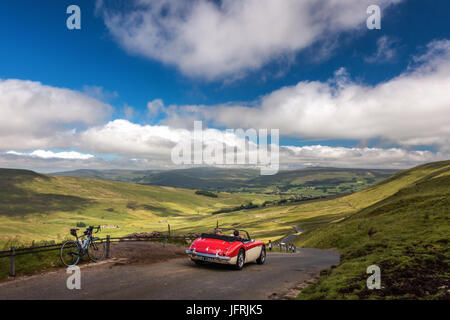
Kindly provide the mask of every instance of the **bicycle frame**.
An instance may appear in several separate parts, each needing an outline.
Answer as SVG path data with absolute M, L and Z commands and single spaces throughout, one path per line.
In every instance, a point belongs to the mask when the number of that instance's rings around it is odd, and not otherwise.
M 88 247 L 91 240 L 92 236 L 88 236 L 84 241 L 78 240 L 78 241 L 80 244 L 82 250 L 85 251 L 86 251 Z
M 81 237 L 76 236 L 76 241 L 79 246 L 80 246 L 81 252 L 83 255 L 87 250 L 89 245 L 92 239 L 92 234 L 88 235 L 85 235 L 79 236 Z M 87 238 L 83 240 L 83 238 L 86 236 L 87 236 Z

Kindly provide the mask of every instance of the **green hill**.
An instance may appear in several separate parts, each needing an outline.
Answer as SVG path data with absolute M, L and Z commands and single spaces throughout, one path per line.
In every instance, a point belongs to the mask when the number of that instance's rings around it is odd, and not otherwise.
M 267 195 L 218 193 L 216 198 L 195 194 L 194 190 L 154 186 L 145 186 L 131 183 L 113 182 L 86 178 L 64 177 L 44 175 L 25 170 L 0 169 L 0 245 L 10 241 L 29 242 L 33 240 L 61 240 L 68 236 L 70 227 L 74 227 L 79 221 L 89 225 L 118 225 L 120 229 L 108 229 L 108 233 L 117 235 L 140 231 L 167 230 L 168 223 L 175 228 L 180 225 L 184 226 L 198 220 L 221 208 L 232 207 L 250 202 L 261 203 L 267 200 L 279 199 L 279 197 Z
M 292 194 L 310 196 L 322 196 L 344 194 L 361 190 L 394 174 L 396 170 L 366 169 L 322 168 L 308 168 L 296 170 L 283 171 L 271 176 L 261 176 L 259 170 L 249 169 L 232 169 L 209 167 L 195 168 L 160 171 L 105 170 L 80 170 L 53 174 L 53 175 L 64 176 L 86 177 L 107 180 L 132 182 L 141 184 L 167 186 L 180 188 L 199 189 L 213 191 L 242 192 L 284 194 Z
M 70 171 L 63 172 L 59 172 L 51 173 L 51 175 L 56 176 L 66 176 L 73 177 L 90 178 L 110 181 L 127 182 L 132 182 L 137 183 L 142 180 L 143 177 L 152 175 L 162 171 L 158 170 L 132 170 L 116 169 L 104 170 L 82 169 Z
M 304 299 L 381 298 L 396 298 L 415 299 L 420 298 L 449 299 L 450 271 L 449 265 L 450 203 L 450 160 L 424 165 L 398 173 L 390 178 L 368 189 L 341 199 L 354 207 L 356 211 L 348 214 L 343 218 L 333 220 L 301 235 L 297 244 L 306 247 L 329 248 L 337 248 L 342 254 L 340 265 L 330 270 L 324 270 L 318 282 L 304 290 L 299 297 Z M 378 265 L 381 270 L 381 290 L 369 290 L 366 286 L 366 268 L 371 265 Z

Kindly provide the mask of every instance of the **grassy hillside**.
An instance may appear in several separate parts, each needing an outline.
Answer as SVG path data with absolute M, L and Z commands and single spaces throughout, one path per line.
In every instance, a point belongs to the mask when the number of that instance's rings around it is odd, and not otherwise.
M 103 170 L 79 170 L 70 172 L 56 173 L 55 175 L 87 177 L 106 180 L 135 182 L 140 184 L 170 186 L 181 188 L 200 189 L 214 191 L 241 192 L 284 194 L 290 194 L 310 196 L 323 196 L 350 193 L 361 190 L 394 174 L 395 170 L 324 168 L 307 168 L 298 170 L 282 171 L 275 175 L 269 176 L 261 176 L 259 170 L 249 169 L 225 169 L 208 167 L 210 168 L 196 168 L 159 171 Z
M 340 266 L 329 270 L 324 270 L 317 284 L 304 290 L 299 297 L 303 299 L 380 298 L 404 298 L 409 299 L 424 298 L 449 299 L 450 271 L 449 265 L 450 203 L 450 161 L 422 165 L 413 169 L 401 172 L 373 187 L 341 199 L 354 207 L 356 212 L 347 214 L 341 219 L 334 219 L 311 232 L 307 232 L 301 236 L 297 244 L 305 247 L 336 248 L 343 253 Z M 373 264 L 381 267 L 381 290 L 367 290 L 366 285 L 366 268 Z
M 275 200 L 279 197 L 266 195 L 218 193 L 218 197 L 214 198 L 198 195 L 192 190 L 168 187 L 146 186 L 129 183 L 114 182 L 83 178 L 47 176 L 24 170 L 0 169 L 0 244 L 13 240 L 23 242 L 29 242 L 33 240 L 61 240 L 68 236 L 70 227 L 74 227 L 79 221 L 89 225 L 118 225 L 120 229 L 107 229 L 108 234 L 123 234 L 139 231 L 166 230 L 169 222 L 174 231 L 180 226 L 184 227 L 202 219 L 213 211 L 226 207 L 232 207 L 249 202 L 260 203 L 267 200 Z
M 77 170 L 53 173 L 50 175 L 57 176 L 65 176 L 86 178 L 90 178 L 110 181 L 127 182 L 139 182 L 143 177 L 148 176 L 162 171 L 158 170 L 130 170 L 116 169 L 104 170 L 82 169 Z
M 104 234 L 121 235 L 133 232 L 166 231 L 168 222 L 175 233 L 200 232 L 213 228 L 219 219 L 220 225 L 241 227 L 248 230 L 256 239 L 275 240 L 293 232 L 293 225 L 300 227 L 303 231 L 296 244 L 303 247 L 336 248 L 342 253 L 341 265 L 329 270 L 324 270 L 318 282 L 301 293 L 301 299 L 322 298 L 340 299 L 355 298 L 448 298 L 449 280 L 449 261 L 448 242 L 450 231 L 449 221 L 450 203 L 450 160 L 421 166 L 400 172 L 359 192 L 330 199 L 288 203 L 212 215 L 218 209 L 236 206 L 250 202 L 261 204 L 266 201 L 280 200 L 280 196 L 273 194 L 233 193 L 219 192 L 217 198 L 196 194 L 194 190 L 68 177 L 55 177 L 22 170 L 0 170 L 0 244 L 16 239 L 21 242 L 35 240 L 61 240 L 68 236 L 68 230 L 78 222 L 94 225 L 120 225 L 119 229 L 105 229 Z M 383 289 L 371 291 L 366 288 L 366 268 L 373 264 L 381 267 Z M 301 184 L 312 180 L 312 174 L 298 173 L 292 171 L 290 176 L 282 171 L 277 178 L 284 184 L 287 179 Z M 324 174 L 324 168 L 318 168 L 314 174 L 316 178 L 331 179 L 331 175 L 348 174 L 348 171 Z M 244 175 L 227 177 L 234 183 L 250 178 Z M 353 174 L 370 175 L 364 171 L 357 171 Z M 199 179 L 209 180 L 207 176 L 198 175 Z

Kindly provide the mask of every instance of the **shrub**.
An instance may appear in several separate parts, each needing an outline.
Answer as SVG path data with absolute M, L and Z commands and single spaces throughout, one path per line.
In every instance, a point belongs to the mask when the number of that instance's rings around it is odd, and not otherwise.
M 201 190 L 197 190 L 194 194 L 201 195 L 209 197 L 216 198 L 218 197 L 218 195 L 212 192 L 208 191 Z

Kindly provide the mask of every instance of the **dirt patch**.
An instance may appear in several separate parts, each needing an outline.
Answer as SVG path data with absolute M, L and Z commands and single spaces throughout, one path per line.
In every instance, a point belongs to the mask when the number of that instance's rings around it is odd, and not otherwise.
M 291 300 L 296 299 L 303 289 L 304 289 L 317 282 L 320 273 L 316 273 L 312 272 L 313 273 L 306 273 L 309 275 L 309 279 L 298 283 L 294 286 L 286 290 L 278 292 L 275 292 L 268 296 L 268 299 L 273 300 Z
M 186 248 L 184 246 L 172 244 L 166 244 L 165 247 L 162 243 L 156 242 L 124 242 L 118 243 L 111 244 L 111 257 L 121 260 L 120 264 L 147 264 L 159 262 L 181 257 L 186 256 L 185 252 Z

